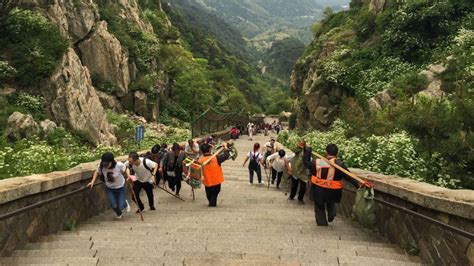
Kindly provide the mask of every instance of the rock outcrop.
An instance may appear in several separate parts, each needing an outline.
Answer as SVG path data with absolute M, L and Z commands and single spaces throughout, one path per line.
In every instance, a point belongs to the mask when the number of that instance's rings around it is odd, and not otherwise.
M 49 81 L 47 86 L 48 88 L 44 90 L 46 99 L 50 107 L 49 112 L 54 121 L 86 136 L 88 140 L 95 144 L 114 144 L 116 140 L 111 131 L 103 108 L 92 84 L 88 69 L 82 65 L 80 59 L 71 47 L 64 56 L 60 65 Z
M 420 74 L 425 75 L 428 81 L 428 84 L 426 88 L 417 94 L 420 96 L 428 98 L 440 98 L 444 96 L 446 94 L 441 90 L 442 81 L 436 77 L 438 76 L 436 75 L 440 74 L 446 70 L 446 67 L 442 64 L 435 64 L 437 65 L 432 65 L 428 66 L 426 70 L 421 71 Z
M 50 20 L 57 25 L 64 36 L 68 36 L 73 43 L 80 41 L 88 35 L 92 28 L 99 19 L 99 13 L 95 4 L 92 0 L 83 0 L 79 1 L 75 0 L 22 0 L 21 3 L 25 5 L 32 6 L 38 9 Z
M 139 6 L 138 5 L 137 0 L 109 0 L 109 2 L 118 4 L 120 9 L 119 8 L 119 12 L 118 16 L 136 25 L 143 30 L 150 32 L 152 32 L 153 28 L 151 24 L 147 21 L 142 20 L 140 16 Z
M 148 116 L 147 103 L 147 96 L 145 92 L 140 91 L 136 91 L 134 94 L 134 109 L 136 113 L 140 116 L 144 117 Z
M 83 64 L 87 67 L 92 75 L 97 75 L 101 81 L 106 81 L 112 83 L 117 88 L 116 95 L 121 96 L 127 94 L 130 81 L 129 65 L 127 52 L 122 47 L 119 41 L 111 34 L 107 31 L 107 23 L 104 21 L 100 21 L 94 28 L 93 32 L 85 39 L 78 44 L 78 46 Z
M 377 110 L 385 107 L 391 104 L 395 101 L 396 101 L 396 97 L 393 92 L 388 89 L 387 89 L 378 93 L 374 96 L 368 100 L 368 104 L 371 110 Z
M 43 134 L 47 135 L 54 131 L 57 127 L 56 123 L 48 119 L 45 120 L 40 122 L 40 126 L 43 133 Z
M 108 94 L 104 92 L 98 91 L 97 90 L 97 94 L 102 105 L 105 109 L 108 109 L 113 111 L 117 113 L 121 113 L 125 111 L 123 106 L 118 99 L 114 96 Z
M 381 12 L 386 9 L 385 8 L 388 3 L 388 0 L 371 0 L 369 4 L 369 10 L 374 11 L 378 13 L 379 12 Z
M 14 141 L 34 136 L 40 134 L 40 126 L 36 123 L 31 115 L 27 114 L 23 114 L 19 112 L 15 112 L 9 116 L 7 123 L 6 131 L 6 135 L 8 139 Z

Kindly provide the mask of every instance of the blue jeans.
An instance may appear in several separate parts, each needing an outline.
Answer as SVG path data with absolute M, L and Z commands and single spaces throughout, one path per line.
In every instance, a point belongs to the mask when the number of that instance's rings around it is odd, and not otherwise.
M 249 172 L 249 182 L 252 183 L 253 183 L 254 171 L 257 175 L 258 181 L 258 183 L 261 183 L 262 179 L 261 169 L 260 165 L 252 166 L 249 163 L 249 168 L 248 166 Z
M 122 214 L 122 210 L 125 209 L 126 205 L 126 190 L 124 185 L 123 187 L 116 189 L 106 187 L 106 190 L 110 205 L 112 209 L 116 212 L 117 216 L 119 216 Z

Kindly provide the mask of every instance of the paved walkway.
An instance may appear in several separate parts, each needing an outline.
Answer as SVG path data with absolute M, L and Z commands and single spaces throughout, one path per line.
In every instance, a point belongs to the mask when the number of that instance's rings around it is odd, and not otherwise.
M 268 190 L 266 186 L 258 185 L 249 186 L 247 168 L 243 168 L 242 164 L 246 154 L 253 144 L 245 137 L 235 143 L 239 151 L 239 158 L 235 161 L 224 162 L 224 172 L 226 179 L 219 197 L 218 208 L 209 209 L 203 188 L 196 192 L 196 201 L 191 200 L 189 187 L 183 183 L 182 195 L 187 202 L 179 201 L 160 190 L 154 190 L 157 210 L 144 212 L 145 222 L 141 222 L 134 212 L 126 214 L 122 220 L 115 220 L 113 212 L 108 211 L 83 223 L 72 232 L 66 232 L 46 237 L 42 242 L 28 245 L 24 250 L 18 250 L 9 258 L 0 258 L 0 263 L 9 264 L 37 264 L 118 265 L 122 264 L 177 265 L 349 265 L 408 265 L 418 261 L 417 258 L 410 258 L 400 249 L 348 220 L 339 217 L 328 227 L 316 227 L 312 204 L 300 205 L 295 201 L 287 201 L 287 196 L 273 187 Z M 253 139 L 263 144 L 269 139 L 260 135 Z M 142 193 L 142 199 L 147 198 Z

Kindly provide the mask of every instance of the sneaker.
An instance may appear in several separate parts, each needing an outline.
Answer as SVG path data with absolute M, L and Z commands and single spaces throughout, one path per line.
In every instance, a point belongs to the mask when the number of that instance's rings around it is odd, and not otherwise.
M 139 213 L 144 211 L 144 209 L 140 209 L 142 210 L 138 209 L 136 212 L 136 214 L 140 214 Z
M 333 222 L 335 217 L 328 217 L 328 222 Z
M 249 182 L 249 184 L 248 182 L 249 186 L 253 185 L 253 183 Z
M 262 180 L 259 184 L 265 185 L 265 182 Z
M 128 200 L 125 200 L 126 204 L 126 212 L 130 212 L 131 210 L 130 204 L 129 204 Z
M 150 208 L 151 211 L 155 211 L 157 209 L 153 206 L 151 207 Z
M 298 202 L 300 205 L 304 205 L 306 203 L 302 200 L 298 200 Z
M 288 197 L 288 201 L 289 199 L 290 201 L 294 200 L 294 198 Z
M 123 218 L 121 217 L 124 215 L 120 214 L 122 215 L 117 215 L 115 218 L 119 220 Z

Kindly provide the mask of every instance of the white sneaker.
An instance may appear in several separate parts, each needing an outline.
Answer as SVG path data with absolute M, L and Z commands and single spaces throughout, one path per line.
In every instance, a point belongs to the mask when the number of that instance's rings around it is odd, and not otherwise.
M 266 183 L 262 180 L 262 182 L 258 183 L 264 185 Z
M 131 208 L 129 203 L 128 200 L 125 200 L 126 204 L 126 211 L 129 212 L 131 211 Z
M 250 187 L 251 185 L 253 184 L 249 182 L 250 183 L 248 183 Z
M 121 219 L 122 219 L 123 214 L 115 217 L 117 218 L 116 219 L 120 220 Z

